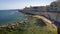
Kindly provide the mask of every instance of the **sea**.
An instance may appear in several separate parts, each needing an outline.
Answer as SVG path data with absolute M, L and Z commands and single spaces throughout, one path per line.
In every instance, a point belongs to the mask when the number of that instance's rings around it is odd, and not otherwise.
M 9 24 L 19 22 L 26 18 L 26 16 L 22 13 L 16 10 L 0 10 L 0 25 Z

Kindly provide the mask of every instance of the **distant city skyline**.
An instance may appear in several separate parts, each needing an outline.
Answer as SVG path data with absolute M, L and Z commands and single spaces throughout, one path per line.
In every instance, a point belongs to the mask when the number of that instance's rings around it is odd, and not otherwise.
M 52 2 L 56 0 L 0 0 L 0 10 L 4 10 L 13 9 L 23 9 L 26 5 L 26 7 L 33 6 L 44 6 L 48 5 Z

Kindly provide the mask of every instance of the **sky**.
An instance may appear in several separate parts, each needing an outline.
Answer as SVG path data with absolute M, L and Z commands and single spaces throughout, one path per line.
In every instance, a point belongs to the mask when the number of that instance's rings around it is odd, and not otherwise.
M 56 0 L 0 0 L 0 10 L 4 10 L 11 9 L 23 9 L 24 7 L 35 6 L 44 6 L 48 5 L 52 2 Z

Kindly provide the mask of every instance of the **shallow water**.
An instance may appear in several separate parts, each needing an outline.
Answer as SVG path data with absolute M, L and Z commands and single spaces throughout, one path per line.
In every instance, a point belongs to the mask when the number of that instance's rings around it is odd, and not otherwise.
M 27 17 L 22 13 L 15 10 L 0 10 L 0 25 L 4 24 L 8 24 L 20 21 L 25 18 Z

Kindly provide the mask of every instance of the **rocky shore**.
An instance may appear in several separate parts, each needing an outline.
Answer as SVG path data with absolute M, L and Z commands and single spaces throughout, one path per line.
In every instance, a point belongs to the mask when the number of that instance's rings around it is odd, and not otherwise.
M 26 23 L 27 18 L 25 19 L 20 22 L 18 22 L 10 24 L 1 25 L 0 28 L 0 30 L 4 28 L 8 28 L 9 29 L 13 28 L 13 29 L 23 24 L 24 24 L 25 21 Z

